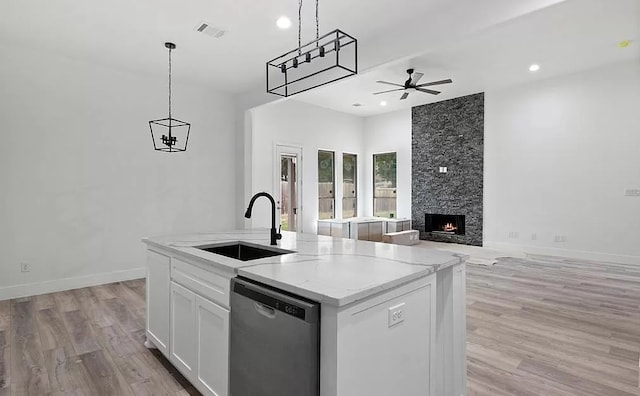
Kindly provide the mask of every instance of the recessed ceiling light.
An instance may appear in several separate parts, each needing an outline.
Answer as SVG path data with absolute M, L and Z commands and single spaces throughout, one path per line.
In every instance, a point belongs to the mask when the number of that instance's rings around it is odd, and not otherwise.
M 383 107 L 387 105 L 387 102 L 385 101 L 381 101 L 380 104 L 380 106 L 384 106 Z
M 364 106 L 360 103 L 355 103 L 351 105 L 354 107 L 359 107 Z
M 534 72 L 538 71 L 539 69 L 540 71 L 540 66 L 537 64 L 533 64 L 529 67 L 529 71 Z
M 285 16 L 281 16 L 276 22 L 277 26 L 281 29 L 286 29 L 290 28 L 291 24 L 291 20 L 287 17 Z

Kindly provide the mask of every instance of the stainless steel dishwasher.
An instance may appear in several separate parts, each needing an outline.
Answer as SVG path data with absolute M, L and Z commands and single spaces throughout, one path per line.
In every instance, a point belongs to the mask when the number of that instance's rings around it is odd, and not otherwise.
M 233 278 L 232 283 L 230 339 L 230 396 L 319 396 L 319 381 L 320 307 L 318 303 L 242 278 Z

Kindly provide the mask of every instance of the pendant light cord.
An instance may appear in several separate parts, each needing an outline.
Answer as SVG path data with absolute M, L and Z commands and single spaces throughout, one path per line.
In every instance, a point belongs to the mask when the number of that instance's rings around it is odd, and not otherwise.
M 298 17 L 298 51 L 301 56 L 301 46 L 302 48 L 301 39 L 301 18 L 303 1 L 299 0 Z M 316 47 L 320 46 L 318 41 L 319 37 L 319 0 L 315 0 L 315 8 L 316 30 Z
M 170 120 L 172 116 L 171 109 L 171 101 L 172 89 L 171 85 L 172 81 L 172 74 L 171 53 L 171 48 L 169 48 L 169 75 L 168 94 L 169 94 L 168 98 L 169 112 L 168 110 L 169 116 Z
M 301 53 L 301 22 L 302 4 L 302 0 L 299 0 L 298 3 L 299 3 L 298 14 L 298 48 L 299 56 Z

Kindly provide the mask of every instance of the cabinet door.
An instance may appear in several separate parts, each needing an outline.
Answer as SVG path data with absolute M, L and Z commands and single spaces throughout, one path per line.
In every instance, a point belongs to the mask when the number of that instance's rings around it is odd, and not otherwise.
M 320 235 L 330 236 L 331 234 L 331 224 L 326 222 L 322 222 L 318 221 L 317 224 L 317 234 Z
M 146 281 L 147 319 L 146 323 L 147 331 L 147 336 L 152 343 L 167 357 L 169 352 L 170 316 L 169 304 L 170 294 L 170 257 L 148 250 L 147 253 L 147 283 Z
M 229 383 L 229 311 L 197 295 L 196 300 L 197 347 L 198 359 L 197 380 L 199 384 L 198 388 L 206 394 L 214 396 L 227 396 Z
M 171 281 L 171 327 L 172 335 L 170 360 L 189 380 L 193 381 L 195 376 L 196 359 L 195 320 L 196 295 L 187 289 Z
M 357 226 L 357 239 L 360 240 L 369 240 L 369 227 L 367 223 L 358 223 Z
M 369 223 L 369 236 L 368 241 L 380 242 L 382 241 L 383 229 L 383 222 L 371 222 L 373 223 Z

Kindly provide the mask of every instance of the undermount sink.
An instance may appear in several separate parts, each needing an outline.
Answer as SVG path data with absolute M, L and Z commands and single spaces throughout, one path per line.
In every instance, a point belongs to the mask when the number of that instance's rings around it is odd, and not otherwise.
M 269 257 L 272 257 L 286 254 L 295 253 L 294 251 L 276 248 L 262 247 L 242 242 L 232 242 L 234 243 L 212 245 L 198 246 L 195 248 L 243 261 L 247 261 Z

